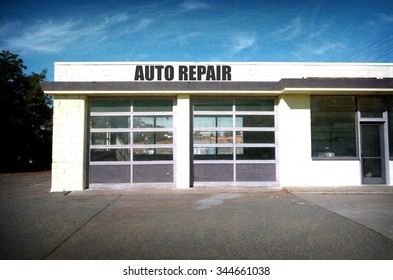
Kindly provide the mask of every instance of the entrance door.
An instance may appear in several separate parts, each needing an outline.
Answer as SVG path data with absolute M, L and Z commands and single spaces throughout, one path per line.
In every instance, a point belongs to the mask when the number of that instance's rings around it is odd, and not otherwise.
M 379 123 L 361 123 L 361 152 L 362 174 L 362 184 L 386 184 L 385 156 L 383 124 Z

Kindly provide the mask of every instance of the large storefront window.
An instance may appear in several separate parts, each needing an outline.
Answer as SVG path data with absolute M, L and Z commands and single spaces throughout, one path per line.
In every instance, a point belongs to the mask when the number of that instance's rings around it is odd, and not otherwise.
M 173 173 L 174 166 L 173 157 L 174 142 L 173 113 L 173 99 L 147 99 L 143 100 L 137 99 L 97 99 L 90 102 L 90 172 L 89 176 L 90 185 L 111 184 L 115 183 L 122 184 L 145 183 L 169 183 L 174 182 Z
M 356 100 L 355 96 L 313 96 L 311 99 L 311 115 L 312 149 L 312 156 L 324 158 L 329 157 L 356 157 L 357 153 L 356 136 Z
M 371 97 L 367 96 L 362 96 L 358 97 L 358 110 L 360 113 L 360 117 L 363 118 L 384 118 L 383 113 L 386 111 L 385 98 L 381 96 L 375 96 Z
M 199 99 L 193 101 L 193 136 L 194 182 L 201 182 L 275 182 L 276 176 L 275 111 L 275 100 L 271 98 L 249 99 L 227 99 Z

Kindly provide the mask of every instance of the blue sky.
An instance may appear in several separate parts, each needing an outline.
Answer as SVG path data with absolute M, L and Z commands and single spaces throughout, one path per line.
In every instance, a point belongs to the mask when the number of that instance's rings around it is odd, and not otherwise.
M 20 55 L 29 71 L 39 72 L 44 68 L 48 69 L 47 80 L 53 80 L 53 62 L 58 61 L 232 61 L 239 62 L 246 61 L 331 62 L 393 62 L 393 0 L 309 0 L 259 0 L 163 0 L 129 1 L 77 0 L 58 1 L 52 0 L 14 0 L 3 4 L 0 13 L 0 50 L 7 50 Z

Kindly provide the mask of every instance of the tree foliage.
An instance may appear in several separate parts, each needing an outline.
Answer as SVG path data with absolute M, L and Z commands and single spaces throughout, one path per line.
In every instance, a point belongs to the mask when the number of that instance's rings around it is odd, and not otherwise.
M 0 172 L 32 171 L 37 170 L 49 169 L 51 161 L 52 112 L 52 101 L 51 97 L 43 93 L 40 84 L 47 77 L 45 68 L 40 74 L 32 73 L 28 75 L 24 73 L 27 68 L 17 54 L 14 54 L 8 51 L 1 51 L 0 56 L 0 140 L 1 145 Z

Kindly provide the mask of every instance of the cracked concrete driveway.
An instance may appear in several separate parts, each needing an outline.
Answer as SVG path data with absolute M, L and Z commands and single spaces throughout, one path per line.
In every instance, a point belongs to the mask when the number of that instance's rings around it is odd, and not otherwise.
M 0 252 L 2 259 L 239 259 L 247 260 L 252 259 L 393 259 L 393 240 L 366 226 L 325 208 L 309 199 L 276 189 L 256 188 L 220 188 L 214 189 L 93 191 L 73 192 L 66 195 L 62 193 L 49 193 L 50 185 L 50 173 L 0 175 L 0 221 L 1 225 Z

